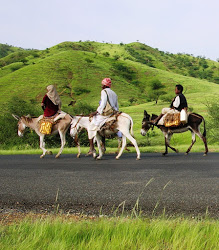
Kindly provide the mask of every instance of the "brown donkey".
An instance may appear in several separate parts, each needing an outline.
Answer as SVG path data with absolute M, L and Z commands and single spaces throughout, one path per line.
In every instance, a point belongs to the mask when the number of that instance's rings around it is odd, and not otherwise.
M 184 125 L 182 125 L 178 127 L 167 127 L 158 125 L 154 125 L 156 126 L 161 130 L 164 135 L 165 139 L 165 152 L 162 154 L 164 155 L 168 154 L 168 147 L 172 149 L 174 151 L 178 153 L 178 150 L 170 146 L 170 142 L 171 138 L 174 133 L 182 133 L 187 131 L 191 131 L 192 137 L 192 142 L 189 148 L 187 149 L 186 154 L 188 154 L 196 141 L 196 135 L 197 135 L 201 138 L 204 143 L 205 147 L 205 151 L 204 156 L 206 156 L 208 152 L 208 149 L 206 137 L 206 131 L 205 122 L 204 118 L 200 115 L 195 113 L 190 113 L 188 119 L 188 123 Z M 144 110 L 144 117 L 142 121 L 142 124 L 141 135 L 145 136 L 148 131 L 152 126 L 152 130 L 154 126 L 151 122 L 159 116 L 155 115 L 150 116 L 147 112 L 148 111 Z M 203 135 L 200 131 L 200 126 L 203 121 L 204 126 L 204 130 Z
M 39 118 L 34 118 L 27 116 L 22 116 L 20 117 L 16 115 L 12 115 L 17 121 L 18 119 L 18 134 L 21 138 L 22 137 L 24 133 L 26 127 L 28 127 L 32 129 L 39 135 L 40 139 L 40 147 L 43 151 L 43 153 L 40 157 L 40 159 L 44 157 L 46 153 L 48 154 L 52 154 L 52 152 L 45 149 L 45 144 L 44 139 L 45 135 L 41 133 L 40 132 Z M 57 159 L 60 156 L 66 143 L 66 133 L 68 130 L 70 126 L 72 120 L 71 116 L 67 114 L 65 117 L 59 120 L 53 125 L 51 134 L 55 134 L 59 133 L 61 141 L 61 147 L 56 157 Z M 77 145 L 77 138 L 75 138 L 75 141 Z

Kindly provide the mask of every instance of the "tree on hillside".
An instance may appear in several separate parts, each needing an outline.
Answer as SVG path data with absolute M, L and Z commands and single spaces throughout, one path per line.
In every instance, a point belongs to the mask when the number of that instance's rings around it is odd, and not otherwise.
M 149 93 L 149 96 L 150 100 L 156 101 L 154 102 L 157 104 L 160 97 L 161 96 L 167 93 L 162 89 L 165 87 L 161 82 L 160 80 L 156 79 L 155 79 L 151 81 L 151 89 Z

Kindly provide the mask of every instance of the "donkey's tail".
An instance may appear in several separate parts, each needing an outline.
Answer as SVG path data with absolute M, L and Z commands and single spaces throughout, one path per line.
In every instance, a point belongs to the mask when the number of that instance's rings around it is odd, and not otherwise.
M 129 119 L 130 123 L 130 133 L 134 138 L 133 125 L 133 121 L 130 115 L 129 115 L 125 113 L 121 113 L 120 116 L 125 117 L 128 119 Z
M 203 133 L 203 137 L 206 137 L 206 125 L 204 117 L 196 113 L 194 113 L 190 114 L 199 118 L 203 121 L 204 129 Z
M 130 132 L 133 137 L 134 137 L 133 126 L 133 121 L 131 117 L 130 118 L 130 124 L 131 122 L 130 127 Z
M 203 136 L 206 137 L 206 125 L 205 120 L 202 116 L 202 119 L 204 127 Z

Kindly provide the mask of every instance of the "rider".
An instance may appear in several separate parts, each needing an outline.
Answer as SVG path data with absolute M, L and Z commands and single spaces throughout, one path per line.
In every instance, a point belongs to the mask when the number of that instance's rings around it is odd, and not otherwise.
M 47 92 L 45 96 L 43 98 L 41 105 L 44 112 L 44 117 L 50 117 L 55 115 L 59 111 L 61 111 L 61 100 L 58 94 L 54 85 L 50 85 L 48 86 L 47 87 Z
M 43 98 L 41 105 L 44 112 L 44 117 L 52 117 L 56 115 L 57 113 L 57 115 L 54 120 L 55 121 L 56 121 L 61 118 L 63 118 L 66 114 L 65 112 L 61 111 L 61 100 L 58 94 L 54 85 L 50 85 L 48 86 L 47 87 L 47 92 L 45 96 Z
M 116 94 L 111 88 L 112 83 L 110 78 L 107 78 L 103 79 L 102 84 L 101 99 L 100 104 L 96 111 L 91 114 L 93 118 L 91 122 L 90 123 L 88 130 L 88 135 L 90 143 L 90 148 L 92 151 L 94 150 L 93 139 L 96 135 L 97 131 L 103 126 L 107 119 L 108 118 L 112 115 L 114 111 L 118 111 L 119 109 L 118 102 L 118 98 Z
M 186 109 L 186 111 L 188 107 L 186 98 L 185 97 L 182 92 L 183 92 L 183 86 L 179 84 L 175 86 L 175 92 L 176 96 L 172 101 L 170 107 L 171 108 L 164 108 L 163 107 L 162 112 L 152 123 L 155 125 L 164 125 L 164 115 L 168 114 L 172 114 L 181 112 L 182 109 Z

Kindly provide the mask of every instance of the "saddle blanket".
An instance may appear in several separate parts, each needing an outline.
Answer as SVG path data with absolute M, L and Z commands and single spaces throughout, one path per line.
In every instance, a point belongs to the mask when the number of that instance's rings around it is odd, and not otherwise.
M 172 114 L 171 113 L 167 113 L 164 118 L 164 126 L 167 127 L 177 127 L 181 125 L 180 117 L 180 113 L 176 113 Z
M 61 111 L 57 113 L 54 116 L 50 117 L 45 117 L 42 115 L 38 117 L 38 122 L 40 126 L 40 133 L 44 134 L 46 135 L 51 134 L 52 130 L 52 126 L 57 123 L 58 120 L 64 118 L 66 114 L 65 112 Z
M 53 125 L 54 123 L 54 119 L 52 118 L 43 118 L 39 121 L 40 127 L 40 129 L 39 130 L 41 134 L 45 134 L 46 135 L 51 134 Z
M 95 136 L 98 130 L 101 134 L 101 131 L 106 130 L 108 130 L 113 131 L 118 117 L 122 112 L 115 111 L 111 116 L 107 117 L 101 116 L 102 115 L 97 115 L 93 117 L 89 126 L 88 133 L 89 139 L 91 139 Z M 101 120 L 101 123 L 98 124 L 97 119 L 100 121 Z M 102 117 L 104 119 L 101 119 Z

